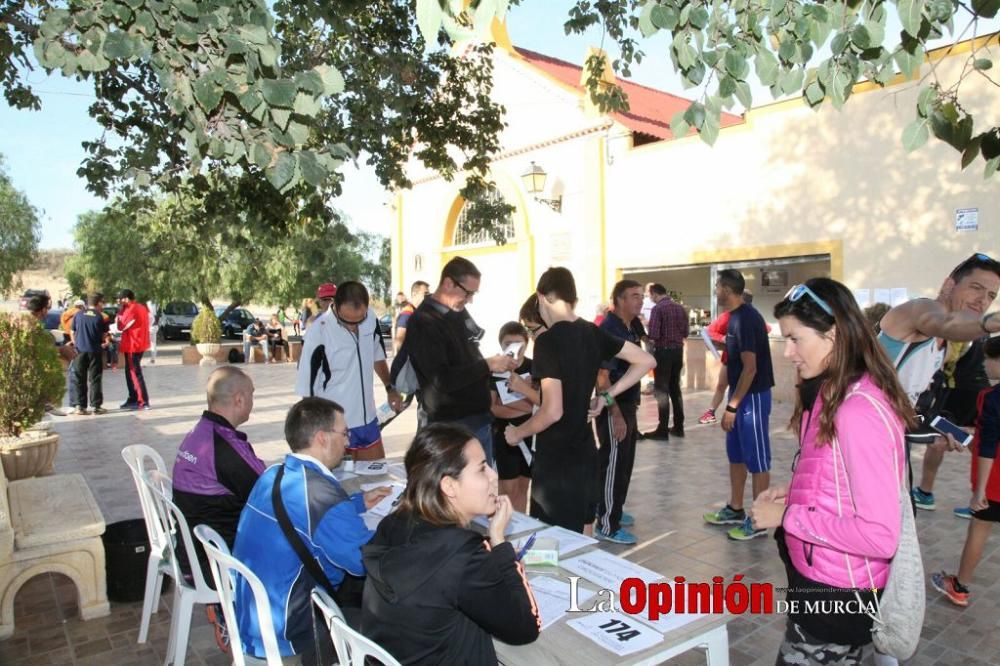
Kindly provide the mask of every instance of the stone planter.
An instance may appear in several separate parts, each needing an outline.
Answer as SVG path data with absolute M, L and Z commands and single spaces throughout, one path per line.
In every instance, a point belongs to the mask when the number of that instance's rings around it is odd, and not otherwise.
M 58 451 L 59 435 L 53 432 L 32 429 L 24 432 L 18 437 L 0 437 L 0 460 L 3 466 L 5 476 L 11 481 L 52 473 L 54 461 Z
M 195 345 L 202 358 L 199 364 L 202 365 L 214 365 L 217 363 L 216 356 L 222 346 L 218 343 L 199 343 Z

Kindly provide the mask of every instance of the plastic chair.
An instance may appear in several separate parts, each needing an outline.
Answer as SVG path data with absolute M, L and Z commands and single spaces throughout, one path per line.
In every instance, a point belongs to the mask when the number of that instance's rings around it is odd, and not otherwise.
M 314 589 L 311 596 L 313 602 L 321 611 L 327 623 L 338 657 L 339 663 L 343 666 L 366 666 L 369 657 L 386 666 L 401 666 L 399 662 L 383 648 L 347 625 L 344 617 L 338 606 L 323 590 Z
M 205 604 L 220 603 L 219 593 L 207 586 L 197 557 L 191 533 L 184 515 L 172 501 L 171 479 L 157 470 L 142 472 L 142 479 L 150 489 L 155 500 L 156 518 L 160 528 L 169 536 L 167 540 L 167 551 L 169 555 L 170 574 L 175 581 L 170 632 L 166 653 L 165 665 L 184 666 L 194 604 Z M 178 540 L 183 544 L 184 551 L 189 557 L 191 575 L 188 579 L 181 573 L 176 547 Z
M 273 623 L 269 620 L 272 616 L 267 592 L 259 578 L 243 563 L 231 555 L 228 547 L 223 538 L 214 530 L 206 525 L 197 525 L 194 531 L 196 536 L 202 544 L 209 558 L 210 568 L 219 594 L 225 620 L 229 634 L 231 651 L 235 666 L 245 666 L 245 662 L 235 606 L 235 576 L 239 575 L 247 582 L 253 594 L 268 666 L 280 666 L 282 662 Z
M 169 560 L 168 542 L 171 538 L 162 528 L 162 522 L 158 520 L 155 505 L 156 501 L 151 490 L 142 479 L 142 473 L 151 468 L 169 479 L 164 461 L 157 451 L 147 445 L 135 444 L 122 448 L 121 455 L 131 471 L 137 490 L 150 544 L 149 558 L 147 564 L 145 588 L 138 643 L 146 643 L 152 614 L 158 612 L 164 574 L 173 576 L 173 569 Z

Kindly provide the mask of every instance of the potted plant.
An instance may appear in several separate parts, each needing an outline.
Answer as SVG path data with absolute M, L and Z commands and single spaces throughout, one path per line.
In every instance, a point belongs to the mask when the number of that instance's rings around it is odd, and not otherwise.
M 47 405 L 60 403 L 65 391 L 66 379 L 52 335 L 41 327 L 35 319 L 25 314 L 1 313 L 0 318 L 0 456 L 6 477 L 10 480 L 32 477 L 41 473 L 50 472 L 58 449 L 59 435 L 49 431 L 47 424 L 40 423 Z
M 195 344 L 198 351 L 202 356 L 200 365 L 213 365 L 217 363 L 216 355 L 220 352 L 221 325 L 212 308 L 205 306 L 200 311 L 192 323 L 191 334 L 191 339 Z

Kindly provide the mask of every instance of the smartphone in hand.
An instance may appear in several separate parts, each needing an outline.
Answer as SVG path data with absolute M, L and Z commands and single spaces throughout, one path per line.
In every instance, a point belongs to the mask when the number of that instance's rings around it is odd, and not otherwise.
M 972 441 L 973 436 L 955 424 L 940 416 L 936 416 L 930 423 L 930 426 L 936 431 L 942 434 L 950 435 L 962 446 L 967 448 Z

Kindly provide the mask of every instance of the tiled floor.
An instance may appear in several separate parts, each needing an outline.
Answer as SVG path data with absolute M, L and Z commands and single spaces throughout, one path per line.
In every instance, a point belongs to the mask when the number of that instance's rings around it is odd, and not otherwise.
M 709 580 L 712 576 L 742 573 L 747 581 L 768 581 L 783 586 L 785 577 L 771 537 L 740 544 L 726 540 L 722 529 L 703 524 L 701 513 L 724 502 L 728 483 L 721 432 L 717 426 L 689 425 L 687 438 L 667 443 L 640 441 L 627 510 L 637 517 L 635 531 L 641 542 L 635 547 L 606 546 L 611 550 L 671 577 L 683 574 L 688 580 Z M 56 418 L 56 428 L 63 437 L 55 471 L 84 473 L 109 523 L 141 516 L 134 487 L 118 451 L 129 443 L 146 443 L 160 451 L 169 464 L 180 441 L 205 405 L 202 391 L 209 369 L 180 365 L 177 347 L 161 351 L 159 363 L 145 369 L 154 410 L 93 416 Z M 78 619 L 75 590 L 67 578 L 49 574 L 30 580 L 15 599 L 16 633 L 0 645 L 0 665 L 49 664 L 162 664 L 169 626 L 169 594 L 164 595 L 147 644 L 136 644 L 141 603 L 113 604 L 110 617 L 83 622 Z M 1000 664 L 1000 534 L 990 544 L 975 579 L 970 608 L 957 609 L 928 587 L 928 604 L 921 649 L 909 663 L 916 666 Z M 950 509 L 967 501 L 968 458 L 963 454 L 949 454 L 940 473 L 937 488 L 939 511 L 920 513 L 918 523 L 926 570 L 955 569 L 968 523 L 952 517 Z M 293 365 L 277 364 L 245 366 L 257 384 L 254 415 L 245 427 L 261 458 L 276 461 L 286 450 L 281 434 L 284 415 L 292 401 Z M 744 616 L 730 623 L 731 662 L 734 666 L 773 664 L 785 620 L 777 616 Z M 783 426 L 790 412 L 788 405 L 777 405 L 771 422 L 775 482 L 786 481 L 796 442 Z M 196 611 L 188 655 L 189 664 L 224 664 L 230 661 L 218 651 L 203 613 Z M 412 408 L 389 427 L 385 439 L 390 456 L 402 456 L 416 422 Z M 105 374 L 105 395 L 109 408 L 124 400 L 124 377 L 121 372 Z M 704 410 L 709 397 L 705 392 L 686 394 L 687 413 L 695 417 Z M 671 664 L 704 664 L 704 654 L 695 650 L 672 660 Z M 647 401 L 640 414 L 641 430 L 652 425 L 656 409 Z M 913 458 L 918 476 L 920 460 Z

